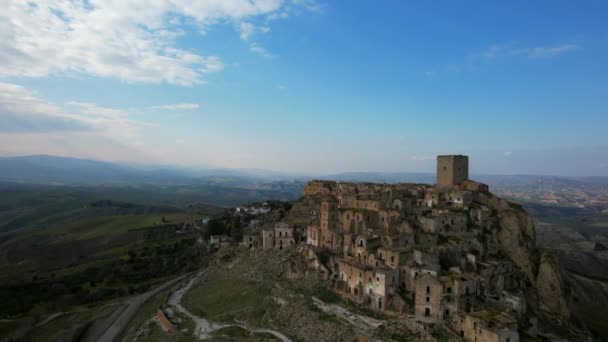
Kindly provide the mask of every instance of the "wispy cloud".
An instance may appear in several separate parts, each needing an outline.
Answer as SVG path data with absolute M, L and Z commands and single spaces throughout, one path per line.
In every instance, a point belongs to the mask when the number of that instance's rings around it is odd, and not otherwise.
M 240 32 L 240 38 L 243 40 L 248 40 L 250 36 L 254 33 L 255 29 L 254 25 L 248 22 L 241 22 L 238 27 L 238 31 Z
M 576 51 L 582 49 L 578 45 L 570 44 L 561 44 L 563 45 L 540 47 L 535 47 L 527 49 L 526 53 L 529 58 L 549 58 L 553 57 L 570 52 Z
M 267 59 L 273 59 L 277 58 L 277 56 L 269 52 L 263 47 L 254 42 L 250 44 L 250 51 L 259 55 Z
M 513 153 L 512 151 L 506 151 L 502 154 L 506 157 L 510 157 Z
M 196 1 L 185 0 L 159 1 L 132 0 L 128 1 L 77 0 L 42 3 L 18 0 L 7 0 L 0 12 L 0 78 L 15 77 L 42 77 L 50 75 L 88 75 L 141 83 L 164 83 L 187 86 L 204 83 L 207 74 L 223 70 L 224 64 L 218 56 L 201 54 L 193 50 L 178 47 L 177 39 L 185 34 L 186 24 L 202 35 L 212 26 L 229 22 L 236 23 L 236 32 L 247 41 L 256 29 L 251 20 L 266 21 L 288 17 L 289 11 L 299 8 L 309 11 L 315 10 L 314 2 L 309 1 L 299 2 L 275 0 L 254 1 L 250 0 Z M 273 55 L 261 47 L 253 45 L 250 50 L 267 58 Z M 265 24 L 261 30 L 268 33 L 269 27 Z
M 410 157 L 410 160 L 415 161 L 426 161 L 433 160 L 436 158 L 433 156 L 420 156 L 414 155 Z
M 87 102 L 83 102 L 71 101 L 66 104 L 77 108 L 83 113 L 93 117 L 98 116 L 106 118 L 114 119 L 126 117 L 127 113 L 122 110 L 112 108 L 102 107 L 95 103 Z
M 480 52 L 472 54 L 469 58 L 476 59 L 486 59 L 486 60 L 510 57 L 522 56 L 531 59 L 544 59 L 551 58 L 574 51 L 581 50 L 580 46 L 572 44 L 561 44 L 549 46 L 522 47 L 510 44 L 505 44 L 501 45 L 494 45 L 487 47 Z
M 68 102 L 64 106 L 46 101 L 40 98 L 34 93 L 19 85 L 0 82 L 0 118 L 2 122 L 0 129 L 0 134 L 38 134 L 78 132 L 99 135 L 126 143 L 135 141 L 139 136 L 140 130 L 149 124 L 129 119 L 126 112 L 118 109 L 101 106 L 97 104 L 88 102 Z
M 172 110 L 192 110 L 200 108 L 199 104 L 193 103 L 176 103 L 178 104 L 161 105 L 152 107 L 153 109 Z

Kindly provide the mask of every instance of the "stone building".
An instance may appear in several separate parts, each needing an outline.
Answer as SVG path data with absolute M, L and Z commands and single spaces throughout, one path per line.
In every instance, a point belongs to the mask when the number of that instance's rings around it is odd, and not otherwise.
M 226 235 L 211 235 L 209 239 L 209 245 L 213 248 L 219 248 L 229 246 L 233 243 L 230 237 Z
M 334 190 L 333 186 L 336 184 L 334 182 L 318 180 L 313 180 L 306 185 L 303 192 L 304 196 L 319 195 L 327 195 L 332 194 Z
M 351 258 L 345 258 L 338 261 L 339 275 L 339 280 L 336 287 L 345 297 L 350 299 L 357 303 L 369 305 L 371 308 L 382 311 L 386 309 L 389 294 L 394 294 L 398 286 L 398 271 L 387 267 L 374 267 L 360 263 L 360 262 Z
M 519 342 L 519 335 L 517 331 L 517 321 L 511 316 L 503 312 L 491 310 L 482 310 L 469 313 L 458 312 L 449 323 L 452 329 L 466 341 L 483 342 Z
M 306 243 L 309 245 L 316 247 L 320 247 L 321 231 L 320 227 L 313 225 L 311 225 L 307 227 L 306 234 Z
M 436 322 L 442 319 L 442 309 L 443 287 L 439 279 L 435 276 L 427 274 L 416 276 L 415 283 L 415 315 L 417 319 L 426 322 Z
M 420 219 L 423 230 L 428 233 L 462 233 L 467 231 L 468 216 L 465 213 L 449 211 L 450 210 L 433 210 L 430 214 Z
M 319 219 L 306 228 L 306 241 L 311 251 L 329 253 L 329 261 L 323 266 L 319 265 L 331 280 L 334 290 L 345 298 L 379 311 L 392 310 L 399 305 L 393 305 L 401 295 L 413 300 L 413 310 L 417 319 L 423 322 L 444 322 L 468 341 L 518 342 L 517 323 L 513 324 L 511 315 L 522 318 L 526 305 L 523 290 L 522 273 L 511 261 L 501 260 L 495 239 L 482 236 L 484 230 L 494 229 L 499 221 L 494 208 L 480 204 L 480 192 L 488 192 L 488 186 L 468 179 L 469 173 L 468 157 L 460 155 L 437 156 L 437 182 L 435 186 L 420 184 L 383 184 L 312 181 L 305 187 L 305 195 L 314 197 L 320 204 Z M 287 244 L 292 236 L 277 227 L 263 232 L 262 245 L 278 248 Z
M 399 268 L 399 266 L 404 265 L 411 257 L 411 251 L 407 248 L 402 248 L 396 247 L 387 246 L 378 248 L 377 253 L 379 259 L 382 260 L 385 265 L 392 268 Z
M 263 249 L 267 249 L 274 248 L 281 249 L 289 247 L 295 245 L 294 231 L 293 227 L 289 226 L 288 224 L 283 222 L 278 222 L 274 228 L 267 228 L 262 230 L 262 245 Z
M 270 228 L 268 229 L 263 229 L 262 232 L 262 248 L 265 249 L 269 249 L 274 247 L 275 245 L 275 234 L 274 229 Z
M 251 232 L 249 233 L 245 233 L 243 236 L 243 240 L 242 245 L 250 249 L 255 249 L 261 246 L 262 244 L 262 240 L 260 232 Z
M 437 157 L 437 188 L 448 188 L 460 185 L 463 181 L 468 180 L 469 172 L 469 164 L 467 156 L 459 155 L 442 155 Z
M 284 222 L 279 222 L 275 227 L 275 247 L 281 249 L 295 245 L 294 233 L 294 229 Z

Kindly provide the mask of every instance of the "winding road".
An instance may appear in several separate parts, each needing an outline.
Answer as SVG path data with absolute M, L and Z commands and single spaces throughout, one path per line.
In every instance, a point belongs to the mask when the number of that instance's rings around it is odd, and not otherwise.
M 174 284 L 192 275 L 192 273 L 190 273 L 168 281 L 157 287 L 147 292 L 129 299 L 118 305 L 117 309 L 103 321 L 94 323 L 87 331 L 81 341 L 88 342 L 111 342 L 117 339 L 140 309 L 142 305 L 146 303 L 150 298 Z
M 251 333 L 266 333 L 271 334 L 283 342 L 292 342 L 288 337 L 277 331 L 270 329 L 252 329 L 242 324 L 230 323 L 221 323 L 211 322 L 204 318 L 195 315 L 188 311 L 181 303 L 182 299 L 185 294 L 197 281 L 206 272 L 206 268 L 184 275 L 166 282 L 150 291 L 131 298 L 121 303 L 117 304 L 117 308 L 107 318 L 92 325 L 87 331 L 83 337 L 82 341 L 87 342 L 109 342 L 116 341 L 144 304 L 152 297 L 171 286 L 178 284 L 168 297 L 167 304 L 172 307 L 177 311 L 190 318 L 195 324 L 194 334 L 198 339 L 203 340 L 209 339 L 214 331 L 227 327 L 236 326 L 246 330 Z

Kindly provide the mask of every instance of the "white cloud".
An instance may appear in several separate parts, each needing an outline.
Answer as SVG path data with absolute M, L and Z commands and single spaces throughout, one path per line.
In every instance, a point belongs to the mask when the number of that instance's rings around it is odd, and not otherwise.
M 506 151 L 502 154 L 506 157 L 510 157 L 513 153 L 512 151 Z
M 541 59 L 554 57 L 581 49 L 578 45 L 570 44 L 562 44 L 550 46 L 524 47 L 520 47 L 510 44 L 506 44 L 502 45 L 493 45 L 486 48 L 481 52 L 472 55 L 473 58 L 494 59 L 515 56 L 523 56 L 532 59 Z
M 199 104 L 193 103 L 179 103 L 177 104 L 163 105 L 157 106 L 155 106 L 151 107 L 154 109 L 173 110 L 190 110 L 197 109 L 199 108 Z
M 122 110 L 110 108 L 102 107 L 94 103 L 84 102 L 71 101 L 66 104 L 78 108 L 81 112 L 86 114 L 90 116 L 97 116 L 114 119 L 125 117 L 126 113 Z
M 93 129 L 90 123 L 76 116 L 66 113 L 57 105 L 41 100 L 33 93 L 18 85 L 0 82 L 0 118 L 2 122 L 0 126 L 0 133 L 4 134 L 9 133 L 40 132 L 67 131 L 84 131 Z
M 321 12 L 325 10 L 326 6 L 326 4 L 317 2 L 316 0 L 293 0 L 293 3 L 305 9 L 306 10 L 313 12 Z
M 240 33 L 240 38 L 245 41 L 249 39 L 249 37 L 253 34 L 255 30 L 255 26 L 253 24 L 246 22 L 241 22 L 238 28 L 238 29 Z
M 250 51 L 259 55 L 267 59 L 272 59 L 277 58 L 277 56 L 267 51 L 266 49 L 254 42 L 250 44 Z
M 65 0 L 32 2 L 20 0 L 6 0 L 0 12 L 0 78 L 13 77 L 41 77 L 60 74 L 75 75 L 81 74 L 122 80 L 127 82 L 164 83 L 179 85 L 190 85 L 203 83 L 206 74 L 222 70 L 224 65 L 220 58 L 177 47 L 176 39 L 185 34 L 184 29 L 193 26 L 196 32 L 207 32 L 210 26 L 223 23 L 236 23 L 242 38 L 246 40 L 253 31 L 254 26 L 247 21 L 258 17 L 268 20 L 273 16 L 284 17 L 293 6 L 300 6 L 306 10 L 314 8 L 309 2 L 300 5 L 280 0 L 241 0 L 201 1 L 179 0 L 165 1 L 127 0 L 116 1 L 98 0 Z M 251 50 L 264 56 L 271 56 L 255 44 Z
M 581 48 L 579 46 L 571 44 L 562 44 L 562 45 L 543 47 L 537 47 L 531 48 L 527 50 L 527 54 L 529 58 L 549 58 L 557 56 L 566 53 L 578 50 Z
M 433 160 L 436 158 L 433 156 L 420 156 L 414 155 L 409 158 L 413 161 L 424 161 Z
M 267 22 L 268 21 L 272 21 L 276 20 L 285 19 L 289 17 L 289 14 L 286 12 L 275 13 L 277 12 L 273 13 L 272 13 L 266 17 Z
M 277 88 L 282 91 L 288 90 L 287 89 L 287 87 L 283 85 L 278 85 Z
M 125 143 L 131 143 L 138 140 L 141 129 L 149 124 L 129 119 L 127 113 L 121 110 L 100 106 L 94 103 L 82 102 L 68 102 L 65 109 L 60 105 L 45 101 L 32 92 L 19 85 L 0 82 L 0 119 L 3 123 L 0 127 L 0 134 L 33 134 L 66 133 L 75 132 L 98 135 Z

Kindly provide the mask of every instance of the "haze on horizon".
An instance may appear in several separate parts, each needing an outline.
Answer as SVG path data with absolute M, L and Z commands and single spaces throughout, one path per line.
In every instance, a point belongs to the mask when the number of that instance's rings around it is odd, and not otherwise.
M 433 172 L 436 154 L 469 154 L 474 173 L 608 176 L 608 62 L 608 25 L 605 19 L 608 2 L 537 1 L 432 3 L 389 1 L 379 4 L 360 1 L 282 0 L 162 1 L 151 3 L 143 0 L 30 2 L 7 0 L 0 14 L 0 156 L 45 154 L 121 162 L 233 168 L 251 168 L 316 174 L 352 171 Z

